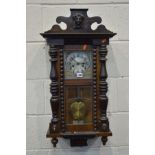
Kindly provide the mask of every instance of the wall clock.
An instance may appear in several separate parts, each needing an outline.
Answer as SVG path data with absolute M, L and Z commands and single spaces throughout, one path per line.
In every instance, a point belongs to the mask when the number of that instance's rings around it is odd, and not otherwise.
M 101 18 L 96 16 L 97 17 L 88 17 L 87 14 L 88 9 L 70 9 L 71 13 L 70 17 L 66 17 L 60 16 L 56 18 L 57 23 L 65 22 L 67 26 L 66 30 L 62 30 L 59 25 L 55 25 L 49 30 L 41 34 L 46 40 L 49 47 L 49 54 L 51 58 L 51 67 L 50 78 L 51 80 L 50 91 L 52 95 L 50 102 L 52 111 L 52 117 L 47 134 L 47 137 L 52 139 L 53 146 L 55 147 L 58 142 L 58 137 L 66 138 L 70 139 L 71 146 L 86 146 L 88 138 L 101 137 L 104 146 L 106 144 L 108 136 L 112 136 L 109 126 L 109 121 L 107 115 L 108 96 L 106 95 L 108 88 L 106 80 L 107 78 L 106 61 L 107 49 L 106 47 L 109 43 L 109 39 L 113 37 L 116 33 L 111 32 L 103 25 L 99 25 L 96 30 L 92 30 L 91 26 L 94 22 L 101 23 Z

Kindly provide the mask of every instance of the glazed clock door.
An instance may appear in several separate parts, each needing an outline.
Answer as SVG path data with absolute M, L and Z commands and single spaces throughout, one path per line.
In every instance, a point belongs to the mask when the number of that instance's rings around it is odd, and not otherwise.
M 64 82 L 65 106 L 65 115 L 67 130 L 71 132 L 78 132 L 83 131 L 92 130 L 93 125 L 92 120 L 92 62 L 92 53 L 91 46 L 86 47 L 84 50 L 82 45 L 77 45 L 75 46 L 67 46 L 64 52 Z

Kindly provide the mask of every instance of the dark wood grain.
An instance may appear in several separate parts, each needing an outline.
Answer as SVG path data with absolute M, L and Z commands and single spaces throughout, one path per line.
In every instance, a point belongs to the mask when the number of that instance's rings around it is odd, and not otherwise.
M 107 131 L 105 132 L 109 131 L 109 122 L 107 116 L 107 112 L 106 114 L 108 102 L 108 98 L 106 94 L 108 90 L 108 85 L 106 81 L 108 74 L 107 76 L 106 61 L 107 49 L 105 44 L 103 43 L 100 47 L 99 51 L 100 53 L 100 78 L 99 87 L 100 93 L 99 97 L 100 107 L 101 117 L 100 115 L 99 129 L 102 131 Z
M 63 51 L 63 47 L 62 45 L 59 51 L 60 63 L 60 69 L 59 67 L 60 75 L 60 79 L 59 86 L 60 84 L 59 90 L 60 88 L 60 95 L 59 93 L 60 97 L 60 103 L 61 107 L 60 111 L 61 125 L 61 131 L 64 132 L 65 132 L 66 128 L 65 123 L 65 112 L 64 97 L 64 62 Z
M 58 120 L 59 120 L 58 116 L 59 110 L 59 98 L 58 93 L 59 95 L 58 86 L 58 80 L 56 72 L 56 68 L 57 56 L 57 52 L 56 48 L 52 45 L 50 45 L 49 54 L 51 58 L 51 69 L 50 76 L 51 82 L 50 87 L 50 91 L 52 95 L 51 100 L 50 99 L 51 106 L 53 117 L 51 121 L 51 127 L 50 125 L 51 132 L 59 132 Z
M 78 79 L 74 80 L 66 80 L 64 81 L 64 85 L 69 85 L 73 86 L 82 85 L 92 85 L 92 80 L 90 79 Z
M 62 30 L 59 25 L 53 25 L 52 28 L 44 33 L 40 34 L 44 37 L 46 38 L 50 35 L 49 34 L 53 36 L 54 38 L 59 36 L 61 34 L 63 37 L 67 35 L 65 35 L 66 33 L 69 37 L 69 34 L 75 34 L 83 36 L 83 34 L 88 33 L 86 34 L 100 36 L 101 34 L 109 38 L 114 36 L 116 34 L 109 30 L 103 25 L 101 24 L 102 20 L 101 17 L 97 16 L 93 17 L 88 17 L 87 13 L 88 9 L 70 9 L 71 11 L 71 15 L 70 17 L 66 17 L 60 16 L 56 18 L 57 23 L 61 23 L 62 22 L 66 23 L 67 27 L 65 30 Z M 91 25 L 95 22 L 99 24 L 100 24 L 96 29 L 97 30 L 92 30 Z M 59 33 L 60 34 L 56 36 L 57 33 Z
M 92 17 L 88 17 L 87 13 L 88 9 L 71 9 L 71 13 L 70 17 L 66 17 L 60 16 L 56 19 L 57 23 L 65 22 L 67 26 L 67 30 L 62 30 L 59 25 L 55 25 L 49 30 L 41 34 L 46 40 L 48 45 L 50 46 L 49 53 L 51 60 L 51 67 L 50 78 L 51 80 L 50 91 L 52 95 L 50 102 L 52 111 L 52 118 L 49 124 L 49 128 L 46 136 L 52 139 L 53 146 L 55 147 L 58 142 L 58 137 L 69 138 L 72 146 L 87 146 L 87 141 L 89 138 L 100 137 L 104 146 L 108 140 L 107 136 L 112 136 L 109 126 L 109 121 L 107 117 L 108 98 L 106 94 L 108 90 L 108 85 L 106 81 L 107 77 L 106 62 L 107 49 L 106 47 L 109 43 L 109 39 L 116 35 L 116 34 L 107 29 L 104 25 L 100 24 L 102 20 L 99 16 Z M 68 52 L 77 51 L 92 52 L 92 78 L 86 79 L 71 79 L 69 80 L 65 79 L 64 70 L 64 52 Z M 80 95 L 83 99 L 83 101 L 88 101 L 89 106 L 89 113 L 85 116 L 85 120 L 88 120 L 88 122 L 82 125 L 78 125 L 73 123 L 71 116 L 69 114 L 70 112 L 68 106 L 70 99 L 78 97 L 74 91 L 68 91 L 69 87 L 73 87 L 77 90 L 77 87 L 88 87 L 88 89 L 80 92 Z M 92 24 L 96 22 L 100 25 L 94 30 L 91 29 Z

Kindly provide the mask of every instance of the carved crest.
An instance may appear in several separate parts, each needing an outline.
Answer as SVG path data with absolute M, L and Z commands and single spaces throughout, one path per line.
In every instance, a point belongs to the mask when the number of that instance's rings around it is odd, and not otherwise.
M 74 15 L 73 18 L 75 24 L 74 27 L 76 29 L 80 29 L 84 19 L 84 16 L 82 14 L 78 13 Z
M 100 25 L 94 30 L 91 29 L 91 25 L 96 22 L 98 24 L 99 24 L 103 21 L 102 20 L 101 18 L 97 16 L 93 17 L 88 17 L 87 13 L 88 9 L 69 9 L 71 10 L 71 14 L 70 17 L 65 17 L 61 16 L 57 17 L 56 21 L 58 24 L 62 22 L 64 22 L 67 26 L 68 27 L 64 30 L 63 31 L 59 25 L 53 25 L 51 29 L 42 34 L 42 36 L 46 36 L 46 34 L 57 34 L 62 33 L 67 35 L 68 34 L 74 34 L 83 33 L 94 34 L 92 33 L 99 34 L 104 34 L 110 37 L 112 37 L 117 33 L 114 33 L 106 29 L 107 28 L 103 25 Z

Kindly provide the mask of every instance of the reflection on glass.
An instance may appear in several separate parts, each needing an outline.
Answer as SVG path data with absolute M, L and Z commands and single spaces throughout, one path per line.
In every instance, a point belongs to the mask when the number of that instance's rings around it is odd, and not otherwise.
M 91 123 L 92 121 L 92 111 L 91 113 L 92 107 L 92 90 L 90 86 L 68 86 L 66 90 L 66 100 L 65 98 L 67 105 L 66 107 L 68 112 L 66 115 L 67 116 L 66 119 L 68 120 L 66 120 L 68 124 L 80 124 Z
M 73 102 L 70 107 L 72 116 L 74 121 L 83 121 L 86 114 L 86 104 L 84 102 L 80 101 L 76 100 L 78 101 Z

